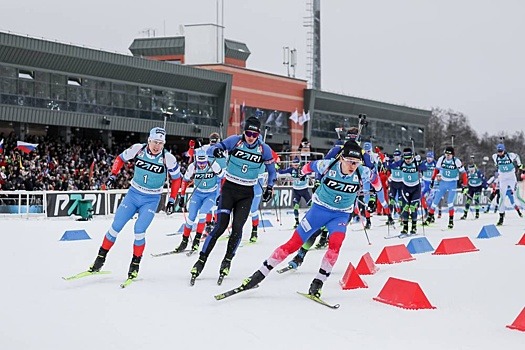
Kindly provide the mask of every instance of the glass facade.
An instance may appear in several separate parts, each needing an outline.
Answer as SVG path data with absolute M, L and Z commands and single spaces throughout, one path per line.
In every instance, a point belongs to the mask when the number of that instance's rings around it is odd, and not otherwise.
M 382 146 L 388 149 L 392 149 L 400 147 L 411 147 L 411 138 L 414 138 L 414 145 L 417 151 L 424 148 L 424 127 L 415 125 L 383 120 L 384 121 L 367 119 L 368 125 L 362 129 L 362 140 L 371 140 L 374 145 Z M 336 128 L 342 128 L 346 130 L 351 127 L 357 127 L 359 122 L 358 116 L 353 116 L 314 112 L 314 115 L 310 122 L 312 126 L 312 136 L 328 138 L 335 140 L 337 137 Z
M 221 121 L 218 111 L 218 98 L 214 96 L 193 93 L 171 89 L 155 88 L 124 83 L 119 83 L 90 78 L 70 76 L 63 74 L 36 71 L 0 65 L 0 104 L 25 106 L 102 115 L 159 120 L 163 120 L 161 109 L 171 108 L 174 113 L 170 121 L 207 126 L 218 126 Z
M 289 118 L 291 114 L 288 112 L 273 110 L 263 109 L 254 107 L 250 107 L 246 106 L 244 109 L 244 118 L 241 124 L 241 128 L 245 127 L 243 123 L 245 119 L 253 116 L 257 118 L 261 121 L 261 130 L 265 130 L 266 126 L 268 128 L 268 132 L 272 134 L 288 134 L 289 130 Z

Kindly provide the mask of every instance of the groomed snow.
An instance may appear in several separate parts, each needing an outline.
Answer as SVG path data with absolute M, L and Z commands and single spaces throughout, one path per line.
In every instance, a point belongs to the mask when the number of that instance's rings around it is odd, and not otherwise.
M 189 286 L 190 270 L 198 256 L 175 255 L 153 258 L 149 254 L 172 250 L 182 237 L 165 235 L 177 230 L 183 222 L 183 214 L 157 215 L 147 234 L 147 245 L 138 280 L 125 290 L 118 286 L 125 278 L 131 257 L 133 237 L 132 222 L 128 223 L 110 252 L 105 266 L 112 274 L 65 282 L 61 277 L 83 271 L 92 263 L 105 232 L 111 223 L 112 217 L 96 217 L 90 222 L 78 222 L 73 219 L 2 218 L 2 304 L 0 322 L 0 349 L 135 349 L 331 349 L 523 349 L 525 333 L 507 328 L 525 306 L 525 289 L 524 270 L 525 246 L 515 245 L 525 233 L 525 221 L 512 211 L 507 212 L 505 225 L 498 228 L 502 236 L 489 239 L 476 239 L 482 227 L 497 222 L 497 213 L 483 214 L 479 220 L 460 221 L 457 213 L 455 229 L 442 231 L 447 223 L 446 215 L 433 226 L 425 229 L 426 236 L 435 249 L 443 238 L 468 236 L 480 251 L 454 255 L 416 254 L 416 261 L 380 266 L 375 275 L 361 277 L 370 287 L 366 289 L 342 290 L 339 283 L 350 261 L 355 267 L 362 255 L 369 252 L 375 261 L 385 245 L 408 244 L 409 239 L 384 239 L 388 228 L 377 226 L 385 218 L 373 217 L 373 228 L 367 232 L 373 244 L 369 245 L 359 223 L 350 225 L 337 263 L 323 290 L 323 297 L 329 302 L 342 304 L 339 310 L 331 310 L 299 296 L 295 291 L 307 291 L 319 267 L 324 250 L 311 250 L 299 270 L 280 275 L 274 272 L 258 288 L 221 301 L 215 301 L 213 295 L 235 287 L 254 272 L 276 247 L 287 240 L 292 233 L 293 217 L 283 211 L 282 226 L 277 221 L 273 211 L 264 211 L 264 218 L 273 222 L 274 228 L 260 229 L 259 242 L 239 248 L 229 275 L 221 287 L 216 284 L 218 269 L 226 248 L 226 241 L 219 241 L 194 287 Z M 435 310 L 407 310 L 373 301 L 390 276 L 419 283 Z M 59 241 L 65 230 L 85 229 L 92 239 L 76 241 Z M 244 239 L 248 238 L 250 227 L 246 224 Z

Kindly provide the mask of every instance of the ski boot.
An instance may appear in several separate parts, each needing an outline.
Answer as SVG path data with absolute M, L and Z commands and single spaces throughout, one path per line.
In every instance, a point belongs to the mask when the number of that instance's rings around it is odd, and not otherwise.
M 291 268 L 296 269 L 300 266 L 301 266 L 302 262 L 303 262 L 306 251 L 305 251 L 301 248 L 298 252 L 288 264 Z
M 196 234 L 192 242 L 191 250 L 193 251 L 197 251 L 199 247 L 200 243 L 200 242 L 202 235 L 201 233 L 196 233 Z
M 315 297 L 319 298 L 321 297 L 323 282 L 320 280 L 316 278 L 312 281 L 312 282 L 310 286 L 308 294 Z
M 368 219 L 367 217 L 366 222 L 364 226 L 364 229 L 370 229 L 371 227 L 371 222 L 369 218 Z
M 487 206 L 486 211 L 485 209 L 484 213 L 489 213 L 490 209 L 490 206 Z
M 494 213 L 497 213 L 498 211 L 498 205 L 496 205 L 494 211 Z
M 230 271 L 231 261 L 231 259 L 226 258 L 225 257 L 221 263 L 221 264 L 219 272 L 219 277 L 217 281 L 217 284 L 220 285 L 222 284 L 224 277 L 228 275 Z
M 433 213 L 429 213 L 426 219 L 423 223 L 423 225 L 428 226 L 430 224 L 435 222 L 435 218 Z
M 412 221 L 411 229 L 410 231 L 410 235 L 416 235 L 417 233 L 417 223 L 416 221 Z
M 409 231 L 408 226 L 408 221 L 403 221 L 403 227 L 401 231 L 401 235 L 405 235 L 408 234 Z
M 479 219 L 479 215 L 480 213 L 479 209 L 476 209 L 475 215 L 475 219 Z
M 138 276 L 139 268 L 140 263 L 142 256 L 137 256 L 133 255 L 130 265 L 128 273 L 128 279 L 133 279 L 137 277 Z
M 327 232 L 323 230 L 320 236 L 319 242 L 316 244 L 315 249 L 319 249 L 326 248 L 328 244 L 327 236 Z
M 297 218 L 295 218 L 295 223 L 293 227 L 295 230 L 299 225 L 299 219 Z
M 460 218 L 460 220 L 466 220 L 467 216 L 467 210 L 466 208 L 464 213 Z
M 257 270 L 253 275 L 248 278 L 245 279 L 240 287 L 244 290 L 250 289 L 255 287 L 256 286 L 266 277 L 261 271 Z
M 93 264 L 89 267 L 88 271 L 91 272 L 99 272 L 102 267 L 103 267 L 108 252 L 109 251 L 101 247 L 100 248 L 98 254 Z
M 441 218 L 442 216 L 442 211 L 440 208 L 438 211 L 438 218 Z
M 521 212 L 519 207 L 516 205 L 515 204 L 515 209 L 517 212 L 520 218 L 523 217 L 523 216 L 522 212 Z
M 179 253 L 185 250 L 188 244 L 188 237 L 183 236 L 180 244 L 175 250 L 175 252 Z
M 259 227 L 255 226 L 252 226 L 251 236 L 249 240 L 249 241 L 253 243 L 257 242 L 257 237 L 258 239 L 257 232 L 257 228 Z
M 389 226 L 393 226 L 395 223 L 391 215 L 388 215 L 388 220 L 387 218 L 386 225 Z
M 198 260 L 194 265 L 191 271 L 192 278 L 194 278 L 198 277 L 201 273 L 205 265 L 207 258 L 208 257 L 203 256 L 201 251 L 201 254 Z
M 453 229 L 454 225 L 453 216 L 449 216 L 449 220 L 447 228 L 448 227 L 449 229 Z
M 498 221 L 496 225 L 498 226 L 502 226 L 504 221 L 505 213 L 500 213 L 499 216 L 500 216 Z
M 231 259 L 226 258 L 225 257 L 221 263 L 220 269 L 219 271 L 220 275 L 226 276 L 229 274 L 230 270 L 231 263 Z

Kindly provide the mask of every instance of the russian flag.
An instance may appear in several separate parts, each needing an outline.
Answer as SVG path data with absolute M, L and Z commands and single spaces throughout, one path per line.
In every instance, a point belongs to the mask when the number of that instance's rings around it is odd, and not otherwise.
M 34 144 L 21 141 L 17 141 L 17 148 L 24 152 L 24 153 L 28 154 L 32 151 L 35 150 L 38 145 L 39 144 Z
M 0 154 L 2 154 L 4 150 L 4 144 L 3 146 L 4 140 L 3 138 L 1 141 L 0 139 Z

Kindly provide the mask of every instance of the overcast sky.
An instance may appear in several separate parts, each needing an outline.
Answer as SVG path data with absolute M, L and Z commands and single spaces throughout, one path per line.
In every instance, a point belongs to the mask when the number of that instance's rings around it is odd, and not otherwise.
M 433 0 L 388 0 L 366 1 L 344 0 L 321 0 L 321 35 L 322 89 L 334 92 L 397 104 L 429 109 L 433 107 L 449 108 L 467 114 L 475 131 L 495 134 L 502 131 L 524 130 L 522 101 L 525 95 L 525 20 L 525 2 L 518 0 Z M 216 22 L 217 0 L 181 1 L 153 0 L 138 2 L 93 0 L 88 2 L 47 0 L 4 1 L 0 15 L 0 30 L 8 31 L 127 54 L 134 38 L 147 36 L 144 31 L 154 28 L 156 36 L 171 36 L 180 34 L 180 25 Z M 306 78 L 306 29 L 303 24 L 307 15 L 306 0 L 268 0 L 262 1 L 224 0 L 224 21 L 226 38 L 246 43 L 252 54 L 248 60 L 247 68 L 280 74 L 287 74 L 282 62 L 282 46 L 289 46 L 298 50 L 297 78 Z

